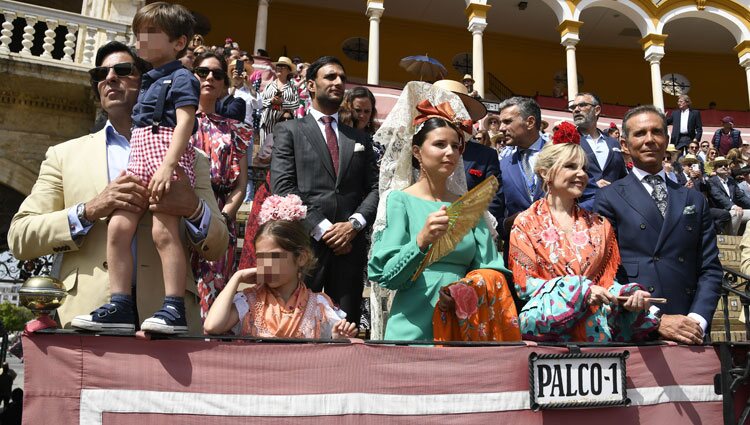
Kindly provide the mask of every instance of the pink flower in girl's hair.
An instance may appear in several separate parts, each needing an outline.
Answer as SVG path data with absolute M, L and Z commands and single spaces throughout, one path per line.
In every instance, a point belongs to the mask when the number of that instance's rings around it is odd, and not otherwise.
M 547 227 L 541 234 L 542 241 L 548 244 L 554 243 L 558 241 L 559 237 L 558 233 L 555 229 L 551 227 Z
M 290 194 L 285 196 L 272 195 L 265 200 L 261 208 L 259 216 L 261 225 L 269 221 L 274 220 L 296 221 L 304 219 L 306 216 L 307 208 L 296 194 Z
M 478 311 L 478 298 L 474 289 L 463 283 L 458 283 L 447 288 L 455 302 L 456 316 L 460 319 L 464 320 Z

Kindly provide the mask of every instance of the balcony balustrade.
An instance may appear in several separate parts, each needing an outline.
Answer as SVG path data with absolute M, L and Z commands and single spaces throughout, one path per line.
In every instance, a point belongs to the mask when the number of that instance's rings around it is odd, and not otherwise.
M 133 37 L 129 25 L 117 22 L 100 19 L 60 10 L 9 0 L 0 0 L 0 11 L 3 16 L 2 28 L 0 32 L 0 59 L 4 59 L 66 68 L 74 70 L 86 71 L 94 66 L 95 51 L 102 45 L 113 40 L 129 43 Z

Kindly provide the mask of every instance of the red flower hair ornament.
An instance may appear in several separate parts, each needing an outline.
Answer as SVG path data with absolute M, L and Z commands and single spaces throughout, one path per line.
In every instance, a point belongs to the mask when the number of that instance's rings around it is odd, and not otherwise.
M 566 121 L 560 124 L 557 128 L 552 137 L 553 144 L 561 144 L 570 143 L 580 145 L 580 135 L 576 127 L 571 123 Z
M 431 118 L 440 118 L 450 123 L 466 133 L 472 134 L 472 119 L 463 120 L 457 116 L 448 102 L 444 102 L 434 106 L 427 100 L 423 100 L 416 107 L 420 114 L 413 120 L 413 125 L 418 126 L 422 124 Z M 464 135 L 459 132 L 460 146 L 460 151 L 462 154 L 465 146 Z

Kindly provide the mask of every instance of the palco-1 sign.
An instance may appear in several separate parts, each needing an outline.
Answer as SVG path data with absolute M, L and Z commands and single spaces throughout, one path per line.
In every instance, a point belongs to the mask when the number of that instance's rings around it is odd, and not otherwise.
M 559 354 L 540 354 L 532 353 L 529 357 L 530 407 L 536 411 L 541 409 L 560 408 L 628 406 L 630 403 L 626 391 L 626 359 L 629 355 L 628 350 L 620 353 L 581 353 Z

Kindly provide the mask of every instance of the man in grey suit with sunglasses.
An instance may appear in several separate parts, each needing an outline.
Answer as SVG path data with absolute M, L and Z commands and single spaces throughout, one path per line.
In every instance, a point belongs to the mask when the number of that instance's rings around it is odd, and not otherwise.
M 312 63 L 306 72 L 307 87 L 312 99 L 312 107 L 305 118 L 277 124 L 274 129 L 274 144 L 270 169 L 272 193 L 280 195 L 297 194 L 307 207 L 307 216 L 303 223 L 311 237 L 318 264 L 306 283 L 314 291 L 324 290 L 347 314 L 347 321 L 359 323 L 365 267 L 367 259 L 367 243 L 364 230 L 374 221 L 378 202 L 378 171 L 371 139 L 363 133 L 338 122 L 338 112 L 345 90 L 346 76 L 342 63 L 334 57 L 324 56 Z

